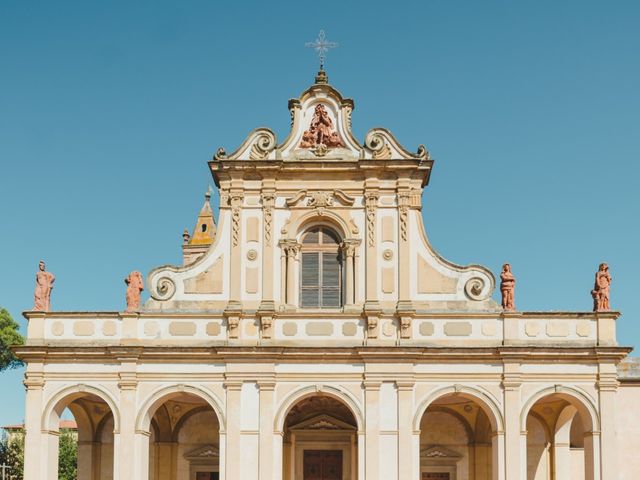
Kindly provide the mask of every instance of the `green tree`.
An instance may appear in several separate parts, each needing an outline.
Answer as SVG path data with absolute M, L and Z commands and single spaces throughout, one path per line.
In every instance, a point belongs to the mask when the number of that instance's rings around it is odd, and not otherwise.
M 13 353 L 10 348 L 11 345 L 24 345 L 24 339 L 19 332 L 19 325 L 14 320 L 8 311 L 4 308 L 0 308 L 0 371 L 10 368 L 14 368 L 23 364 Z
M 8 473 L 10 478 L 14 480 L 23 480 L 24 460 L 24 433 L 18 433 L 20 434 L 13 435 L 9 441 L 9 435 L 4 435 L 0 444 L 0 464 L 8 465 L 9 469 Z
M 59 461 L 58 476 L 59 480 L 77 480 L 77 440 L 74 432 L 67 430 L 61 430 L 59 440 Z

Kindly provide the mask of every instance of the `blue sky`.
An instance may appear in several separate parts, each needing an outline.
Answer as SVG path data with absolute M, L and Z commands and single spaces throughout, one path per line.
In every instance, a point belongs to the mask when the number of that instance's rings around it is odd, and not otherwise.
M 423 200 L 427 233 L 438 252 L 456 263 L 482 263 L 498 274 L 501 263 L 509 260 L 518 279 L 516 302 L 521 310 L 589 310 L 594 271 L 600 261 L 608 261 L 613 276 L 612 305 L 624 313 L 617 326 L 622 345 L 640 344 L 638 278 L 640 113 L 640 3 L 636 1 L 484 1 L 358 2 L 354 1 L 290 2 L 131 1 L 93 2 L 3 0 L 0 4 L 0 301 L 25 328 L 20 312 L 31 307 L 34 277 L 40 257 L 57 276 L 52 305 L 59 310 L 118 310 L 124 308 L 124 277 L 131 269 L 147 272 L 156 265 L 180 262 L 181 230 L 192 227 L 210 178 L 206 162 L 220 145 L 232 151 L 254 127 L 269 126 L 283 139 L 289 127 L 288 98 L 298 96 L 313 80 L 318 60 L 303 44 L 315 39 L 320 28 L 341 47 L 329 53 L 327 68 L 331 83 L 355 102 L 354 131 L 361 140 L 370 127 L 387 126 L 408 149 L 424 142 L 437 162 Z M 23 412 L 22 371 L 0 374 L 0 425 L 22 420 Z

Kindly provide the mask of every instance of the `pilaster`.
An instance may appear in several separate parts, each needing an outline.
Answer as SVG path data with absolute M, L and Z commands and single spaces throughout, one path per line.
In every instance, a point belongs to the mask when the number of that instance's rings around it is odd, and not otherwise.
M 613 479 L 617 477 L 617 455 L 615 415 L 616 401 L 616 393 L 618 388 L 617 371 L 615 363 L 600 363 L 597 386 L 599 398 L 600 416 L 600 431 L 601 479 Z
M 526 432 L 521 432 L 520 422 L 522 374 L 520 370 L 520 362 L 504 363 L 502 386 L 504 397 L 504 421 L 505 425 L 504 438 L 504 472 L 507 479 L 526 478 Z M 505 477 L 500 476 L 501 465 L 495 464 L 493 479 L 501 479 Z M 497 460 L 494 447 L 494 461 Z M 503 432 L 494 432 L 499 435 Z
M 417 477 L 418 473 L 413 471 L 413 445 L 414 441 L 413 420 L 413 399 L 414 381 L 396 381 L 398 404 L 398 480 L 412 480 Z
M 258 380 L 259 394 L 259 406 L 260 410 L 259 415 L 259 480 L 275 480 L 274 473 L 274 454 L 275 448 L 273 428 L 274 406 L 274 398 L 275 380 Z
M 241 397 L 242 381 L 233 379 L 225 381 L 224 386 L 226 390 L 226 422 L 227 420 L 225 453 L 226 457 L 226 479 L 241 479 L 241 471 L 240 466 L 242 453 L 240 448 L 241 436 Z
M 365 433 L 366 437 L 365 444 L 365 478 L 368 480 L 378 480 L 379 476 L 379 466 L 380 458 L 379 445 L 380 423 L 380 407 L 379 402 L 381 381 L 365 380 L 363 384 L 365 392 Z
M 118 471 L 120 479 L 135 478 L 148 478 L 149 464 L 149 442 L 150 432 L 137 429 L 135 424 L 137 416 L 137 358 L 120 358 L 120 366 L 118 388 L 119 386 L 120 429 L 114 433 L 114 478 Z
M 48 449 L 46 443 L 47 435 L 42 432 L 41 421 L 42 411 L 44 407 L 43 402 L 43 392 L 44 382 L 43 364 L 40 362 L 30 362 L 27 367 L 24 383 L 26 390 L 25 421 L 25 458 L 31 461 L 25 461 L 24 468 L 24 474 L 25 478 L 37 480 L 47 480 L 49 477 L 46 470 Z

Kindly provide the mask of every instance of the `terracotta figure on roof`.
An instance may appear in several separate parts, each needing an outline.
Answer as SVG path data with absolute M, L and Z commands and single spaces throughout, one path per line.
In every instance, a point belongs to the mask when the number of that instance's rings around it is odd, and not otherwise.
M 507 311 L 511 311 L 515 310 L 514 294 L 516 281 L 514 276 L 511 270 L 511 265 L 507 263 L 503 265 L 502 271 L 500 276 L 501 280 L 500 288 L 502 296 L 502 305 L 503 309 Z
M 610 305 L 609 301 L 610 293 L 610 287 L 612 279 L 610 274 L 608 265 L 605 263 L 601 263 L 598 270 L 595 275 L 595 283 L 594 288 L 591 292 L 594 302 L 594 311 L 610 311 Z
M 45 261 L 39 261 L 39 270 L 36 275 L 36 286 L 34 296 L 34 305 L 33 310 L 40 311 L 50 311 L 51 301 L 51 294 L 55 277 L 52 273 L 45 270 Z
M 140 309 L 141 297 L 141 293 L 144 289 L 144 284 L 141 273 L 138 271 L 133 271 L 125 278 L 125 282 L 127 285 L 126 294 L 127 312 L 137 311 Z

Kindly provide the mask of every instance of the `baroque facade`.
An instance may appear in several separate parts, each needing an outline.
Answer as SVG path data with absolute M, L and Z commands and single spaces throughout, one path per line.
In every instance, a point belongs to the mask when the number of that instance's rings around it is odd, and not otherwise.
M 313 85 L 297 99 L 290 100 L 291 132 L 281 144 L 270 129 L 257 128 L 233 154 L 220 149 L 208 164 L 221 196 L 216 225 L 208 194 L 193 232 L 184 234 L 184 265 L 156 267 L 146 278 L 150 299 L 138 309 L 139 288 L 131 284 L 127 312 L 28 312 L 28 342 L 15 350 L 26 363 L 26 479 L 57 479 L 57 437 L 60 414 L 70 408 L 79 426 L 79 479 L 275 480 L 470 480 L 631 479 L 640 476 L 640 461 L 637 457 L 639 418 L 629 413 L 640 399 L 640 384 L 633 373 L 618 374 L 619 364 L 631 350 L 616 344 L 616 312 L 522 312 L 494 302 L 495 276 L 481 265 L 459 266 L 438 256 L 427 239 L 421 213 L 421 199 L 434 163 L 422 145 L 415 154 L 403 148 L 386 128 L 372 129 L 361 145 L 351 133 L 352 102 L 333 89 L 322 70 Z

